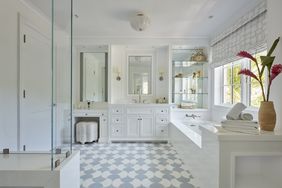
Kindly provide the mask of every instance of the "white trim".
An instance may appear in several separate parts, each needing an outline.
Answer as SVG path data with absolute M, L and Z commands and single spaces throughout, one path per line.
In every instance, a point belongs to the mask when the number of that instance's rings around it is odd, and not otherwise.
M 230 168 L 230 181 L 231 187 L 229 188 L 237 188 L 235 187 L 236 171 L 236 157 L 251 157 L 249 156 L 257 157 L 261 157 L 270 156 L 268 157 L 275 156 L 281 156 L 282 158 L 282 152 L 231 152 L 230 157 Z

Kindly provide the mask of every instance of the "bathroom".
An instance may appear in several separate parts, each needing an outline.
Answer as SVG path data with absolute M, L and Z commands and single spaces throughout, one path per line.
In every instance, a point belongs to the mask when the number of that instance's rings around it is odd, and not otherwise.
M 227 188 L 262 187 L 281 188 L 282 146 L 282 118 L 281 74 L 272 82 L 270 100 L 274 102 L 276 114 L 275 130 L 256 134 L 221 131 L 221 121 L 236 103 L 241 102 L 247 105 L 243 112 L 250 114 L 254 121 L 258 121 L 258 112 L 261 98 L 260 88 L 249 79 L 236 75 L 237 68 L 246 68 L 250 61 L 235 56 L 239 51 L 246 50 L 255 55 L 265 54 L 270 48 L 274 40 L 281 36 L 282 28 L 279 24 L 281 2 L 277 0 L 240 0 L 235 2 L 230 0 L 174 1 L 137 1 L 123 0 L 119 2 L 91 0 L 76 1 L 70 0 L 1 0 L 0 5 L 0 21 L 1 25 L 0 46 L 1 67 L 0 74 L 0 187 L 139 187 L 180 187 Z M 275 51 L 275 63 L 280 63 L 282 59 L 281 40 Z M 232 81 L 226 84 L 226 70 L 230 72 Z

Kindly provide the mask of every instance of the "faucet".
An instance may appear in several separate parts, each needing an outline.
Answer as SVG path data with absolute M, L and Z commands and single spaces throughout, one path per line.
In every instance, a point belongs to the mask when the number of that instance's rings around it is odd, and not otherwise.
M 198 116 L 194 114 L 189 115 L 189 114 L 184 115 L 187 117 L 190 117 L 194 119 L 197 117 L 200 118 L 202 116 Z

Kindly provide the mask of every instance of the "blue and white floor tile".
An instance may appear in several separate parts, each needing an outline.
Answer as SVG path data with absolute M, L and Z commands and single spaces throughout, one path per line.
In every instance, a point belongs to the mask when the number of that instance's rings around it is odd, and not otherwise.
M 175 150 L 170 144 L 159 144 L 137 143 L 114 143 L 112 144 L 98 144 L 76 145 L 75 149 L 80 150 L 81 154 L 81 188 L 158 188 L 196 188 L 195 179 L 185 166 Z

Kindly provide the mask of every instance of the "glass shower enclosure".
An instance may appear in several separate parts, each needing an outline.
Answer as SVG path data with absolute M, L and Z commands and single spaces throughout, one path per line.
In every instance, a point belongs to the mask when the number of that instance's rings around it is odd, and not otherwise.
M 21 170 L 37 168 L 47 170 L 53 170 L 63 162 L 72 152 L 72 58 L 72 0 L 29 0 L 25 1 L 15 0 L 2 0 L 0 3 L 1 10 L 0 17 L 6 17 L 9 23 L 5 29 L 1 30 L 2 39 L 6 41 L 0 43 L 1 51 L 0 73 L 1 77 L 0 89 L 1 93 L 0 98 L 1 103 L 0 110 L 0 170 Z M 5 26 L 4 19 L 0 19 L 0 24 Z

